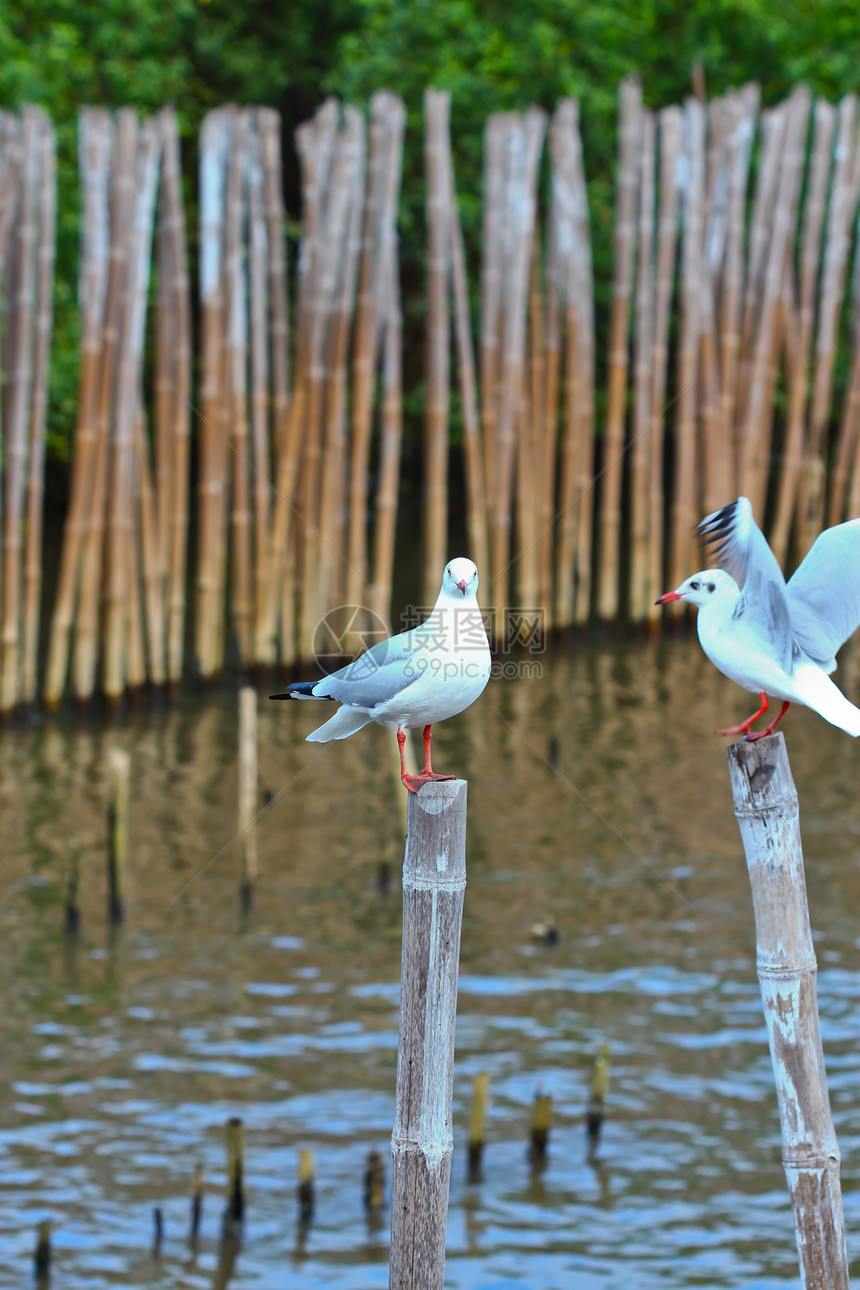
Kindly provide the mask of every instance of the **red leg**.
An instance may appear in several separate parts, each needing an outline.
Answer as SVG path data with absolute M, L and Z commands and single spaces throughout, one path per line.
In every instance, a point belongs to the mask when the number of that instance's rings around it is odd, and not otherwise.
M 746 734 L 754 722 L 768 710 L 769 704 L 767 697 L 764 692 L 760 692 L 761 706 L 757 712 L 738 726 L 717 730 L 716 733 L 720 735 L 727 735 Z
M 790 701 L 784 701 L 778 715 L 770 725 L 765 730 L 758 732 L 748 732 L 745 738 L 749 741 L 754 741 L 772 733 L 778 723 L 784 715 L 790 706 Z
M 432 770 L 430 745 L 431 741 L 431 725 L 427 724 L 423 733 L 425 753 L 425 761 L 424 768 L 421 774 L 414 776 L 408 775 L 405 768 L 404 751 L 406 736 L 404 730 L 398 728 L 397 737 L 400 753 L 401 771 L 401 780 L 409 792 L 416 792 L 425 784 L 432 781 L 449 780 L 456 778 L 455 776 L 435 774 Z

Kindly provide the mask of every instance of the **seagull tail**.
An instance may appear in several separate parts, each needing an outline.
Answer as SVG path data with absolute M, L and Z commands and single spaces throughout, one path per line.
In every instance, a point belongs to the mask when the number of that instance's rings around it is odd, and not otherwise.
M 809 705 L 829 722 L 854 737 L 860 736 L 860 709 L 849 701 L 832 681 L 821 672 L 821 681 L 826 684 L 820 686 L 821 692 L 816 697 L 817 701 Z
M 353 734 L 370 722 L 372 718 L 364 710 L 342 706 L 334 716 L 317 729 L 307 736 L 307 741 L 324 743 L 333 740 L 343 739 Z

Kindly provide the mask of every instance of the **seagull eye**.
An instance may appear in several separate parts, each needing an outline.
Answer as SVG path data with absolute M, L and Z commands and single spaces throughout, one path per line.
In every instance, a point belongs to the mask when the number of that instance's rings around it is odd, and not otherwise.
M 695 580 L 691 582 L 690 586 L 692 590 L 697 590 L 701 588 L 701 583 L 699 580 Z

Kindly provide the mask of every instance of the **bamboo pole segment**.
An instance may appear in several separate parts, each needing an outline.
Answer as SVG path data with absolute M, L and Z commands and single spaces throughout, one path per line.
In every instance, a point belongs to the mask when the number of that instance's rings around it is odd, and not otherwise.
M 490 1073 L 485 1071 L 474 1076 L 472 1083 L 473 1092 L 469 1126 L 468 1166 L 470 1178 L 480 1174 L 485 1135 L 485 1124 L 489 1095 Z
M 163 602 L 167 594 L 168 585 L 172 515 L 178 499 L 174 497 L 174 469 L 173 437 L 176 420 L 178 325 L 172 282 L 174 277 L 173 259 L 176 240 L 170 236 L 168 203 L 169 198 L 162 176 L 156 214 L 156 264 L 157 290 L 155 302 L 155 367 L 153 387 L 153 426 L 155 497 L 157 516 L 157 546 L 159 569 L 159 593 Z M 169 137 L 163 110 L 156 117 L 163 155 Z M 162 640 L 159 650 L 163 672 L 166 641 Z
M 535 224 L 536 194 L 541 155 L 546 127 L 546 116 L 539 108 L 529 108 L 524 118 L 511 118 L 507 135 L 508 183 L 506 219 L 509 257 L 506 274 L 501 357 L 501 402 L 495 440 L 496 463 L 495 478 L 496 495 L 491 543 L 491 598 L 496 638 L 503 638 L 509 601 L 510 533 L 515 463 L 517 459 L 517 428 L 520 421 L 524 394 L 523 381 L 528 284 Z
M 586 1125 L 589 1159 L 593 1158 L 597 1149 L 605 1115 L 605 1101 L 609 1090 L 611 1059 L 610 1050 L 607 1044 L 602 1043 L 596 1055 L 593 1064 L 589 1105 L 586 1117 Z
M 390 623 L 402 433 L 402 317 L 399 272 L 396 249 L 392 247 L 387 253 L 391 277 L 386 306 L 387 316 L 383 340 L 382 436 L 378 485 L 375 510 L 374 563 L 373 580 L 370 590 L 370 608 L 377 619 Z
M 725 259 L 719 309 L 720 355 L 720 409 L 724 453 L 729 459 L 730 497 L 736 494 L 738 456 L 736 416 L 744 293 L 744 255 L 745 213 L 751 153 L 760 96 L 758 86 L 750 83 L 736 95 L 737 113 L 735 127 L 730 134 L 728 144 L 730 176 L 727 218 Z
M 145 414 L 139 401 L 133 427 L 132 460 L 130 465 L 129 506 L 126 549 L 127 565 L 126 578 L 126 611 L 124 652 L 125 688 L 138 691 L 145 684 L 147 673 L 144 639 L 144 615 L 141 603 L 141 581 L 145 597 L 147 579 L 142 570 L 142 555 L 139 544 L 144 522 L 143 511 L 143 489 L 147 489 L 147 559 L 152 562 L 146 573 L 157 582 L 159 574 L 157 555 L 157 533 L 153 492 L 149 469 L 148 448 L 142 455 L 142 469 L 138 468 L 137 441 L 145 445 L 146 433 Z M 145 485 L 140 477 L 145 470 L 147 477 Z
M 286 430 L 290 394 L 289 375 L 290 330 L 289 323 L 287 264 L 284 245 L 284 229 L 286 218 L 283 199 L 283 184 L 281 154 L 280 115 L 272 109 L 257 108 L 257 131 L 261 146 L 263 174 L 266 237 L 268 260 L 272 387 L 273 437 L 276 456 L 280 449 Z
M 374 386 L 382 324 L 381 268 L 383 227 L 388 214 L 386 207 L 387 176 L 396 173 L 397 191 L 400 183 L 400 152 L 392 156 L 392 130 L 399 130 L 402 150 L 403 110 L 401 101 L 381 91 L 371 98 L 364 215 L 352 354 L 352 371 L 346 588 L 346 604 L 358 608 L 363 605 L 368 569 L 367 538 L 367 508 Z
M 752 743 L 742 741 L 729 745 L 727 752 L 734 803 L 749 870 L 756 926 L 757 966 L 775 1078 L 783 1142 L 783 1160 L 794 1212 L 802 1286 L 839 1290 L 849 1284 L 839 1172 L 840 1155 L 831 1117 L 819 1024 L 816 987 L 817 969 L 809 917 L 799 823 L 798 799 L 781 733 Z
M 108 750 L 108 915 L 110 923 L 116 925 L 123 922 L 125 915 L 127 858 L 128 854 L 128 816 L 130 773 L 130 755 L 123 749 L 113 746 Z
M 651 421 L 647 434 L 649 453 L 648 481 L 649 499 L 649 544 L 647 610 L 649 625 L 653 628 L 658 620 L 659 610 L 654 604 L 664 580 L 664 444 L 665 404 L 669 350 L 669 331 L 678 241 L 680 191 L 679 186 L 679 161 L 682 145 L 683 115 L 680 107 L 669 107 L 658 113 L 660 154 L 659 211 L 657 219 L 652 366 L 652 390 Z
M 796 354 L 788 394 L 788 423 L 780 473 L 776 515 L 769 541 L 780 563 L 785 562 L 797 498 L 797 489 L 803 467 L 806 411 L 809 385 L 809 363 L 814 326 L 816 289 L 818 280 L 827 187 L 831 164 L 831 151 L 836 115 L 833 107 L 821 98 L 815 102 L 813 143 L 803 213 L 803 225 L 800 254 L 800 271 Z
M 561 318 L 560 261 L 556 222 L 553 217 L 551 200 L 547 234 L 544 423 L 542 430 L 542 456 L 540 460 L 538 534 L 540 549 L 540 595 L 548 626 L 552 627 L 555 604 L 554 562 L 556 494 L 558 485 L 559 431 L 559 399 L 561 384 Z
M 804 85 L 794 91 L 787 105 L 787 119 L 775 205 L 769 224 L 769 236 L 761 310 L 756 322 L 756 335 L 749 381 L 747 402 L 742 422 L 743 430 L 742 481 L 757 513 L 763 513 L 769 475 L 771 431 L 773 410 L 772 386 L 772 366 L 779 343 L 779 329 L 782 318 L 781 301 L 787 261 L 793 250 L 797 205 L 802 176 L 812 96 Z
M 34 1255 L 34 1274 L 38 1284 L 47 1286 L 49 1283 L 51 1263 L 51 1253 L 52 1220 L 46 1219 L 39 1222 L 37 1228 L 37 1240 Z
M 552 1120 L 552 1096 L 542 1093 L 539 1087 L 533 1102 L 529 1140 L 529 1155 L 534 1165 L 538 1164 L 546 1158 L 550 1131 Z
M 578 532 L 576 543 L 576 583 L 574 616 L 576 623 L 583 624 L 591 613 L 591 572 L 593 549 L 595 426 L 595 343 L 594 289 L 589 208 L 581 138 L 578 125 L 572 136 L 573 148 L 572 156 L 576 228 L 575 257 L 579 295 L 582 302 L 579 316 L 577 349 L 579 404 L 579 446 L 576 456 L 579 472 Z
M 250 119 L 250 109 L 237 111 L 234 120 L 231 154 L 227 170 L 224 265 L 226 286 L 225 326 L 226 374 L 230 412 L 228 437 L 231 450 L 227 474 L 232 476 L 230 532 L 230 563 L 232 576 L 231 605 L 240 667 L 245 668 L 251 662 L 253 650 L 252 528 L 247 385 L 247 284 L 245 258 L 245 229 Z
M 428 242 L 427 265 L 427 367 L 424 442 L 424 604 L 433 604 L 440 569 L 447 558 L 447 485 L 450 372 L 449 272 L 453 194 L 450 189 L 450 92 L 428 89 L 424 92 L 425 156 Z
M 732 495 L 733 472 L 730 453 L 726 451 L 721 429 L 719 352 L 718 344 L 717 305 L 726 247 L 729 194 L 728 136 L 733 126 L 737 108 L 734 100 L 727 98 L 713 101 L 708 110 L 708 142 L 704 232 L 703 230 L 700 346 L 700 409 L 702 456 L 702 505 L 706 514 L 716 510 Z
M 117 371 L 116 408 L 113 465 L 109 502 L 110 542 L 108 546 L 105 631 L 104 689 L 108 699 L 118 699 L 125 685 L 125 628 L 128 599 L 128 548 L 134 537 L 131 522 L 130 498 L 133 473 L 134 422 L 138 412 L 139 385 L 142 371 L 145 321 L 150 270 L 153 220 L 161 142 L 155 119 L 147 119 L 141 127 L 138 166 L 138 182 L 129 258 L 128 297 Z
M 638 80 L 631 76 L 622 81 L 619 94 L 620 116 L 614 240 L 612 304 L 608 361 L 609 380 L 603 450 L 598 558 L 597 610 L 599 617 L 609 620 L 616 618 L 618 608 L 622 467 L 622 457 L 625 441 L 625 418 L 627 387 L 629 324 L 634 257 L 637 184 L 641 141 L 642 90 Z
M 56 245 L 56 147 L 53 127 L 48 117 L 37 109 L 26 109 L 38 113 L 39 135 L 39 228 L 36 264 L 36 308 L 33 371 L 33 389 L 29 435 L 29 471 L 26 506 L 26 528 L 24 568 L 25 594 L 23 643 L 22 699 L 29 704 L 36 699 L 40 628 L 45 436 L 48 395 L 48 376 L 53 315 L 53 286 Z
M 113 132 L 110 114 L 98 109 L 87 109 L 79 114 L 79 159 L 83 197 L 81 277 L 80 294 L 82 343 L 78 410 L 69 507 L 64 529 L 57 591 L 51 625 L 45 685 L 45 701 L 50 708 L 59 704 L 66 682 L 71 634 L 80 576 L 86 524 L 95 501 L 93 492 L 97 434 L 98 400 L 102 326 L 107 286 L 110 242 L 108 188 Z
M 533 234 L 526 292 L 526 329 L 524 337 L 523 366 L 519 411 L 516 428 L 516 450 L 514 488 L 518 586 L 516 604 L 537 608 L 539 593 L 539 548 L 537 525 L 538 482 L 541 477 L 539 466 L 542 458 L 543 366 L 543 333 L 544 329 L 542 293 L 540 287 L 538 262 L 540 258 L 539 233 L 537 227 Z M 538 446 L 534 440 L 540 435 Z
M 140 401 L 134 427 L 134 478 L 136 494 L 134 514 L 139 517 L 140 557 L 144 601 L 146 609 L 145 619 L 147 666 L 146 672 L 153 684 L 160 685 L 165 682 L 163 568 L 160 559 L 158 514 L 150 464 L 145 412 Z M 136 605 L 138 601 L 137 556 L 137 534 L 132 532 L 129 582 L 130 588 L 130 605 Z M 129 685 L 142 684 L 146 675 L 135 676 L 136 669 L 129 666 Z
M 21 126 L 22 165 L 17 213 L 10 249 L 5 300 L 6 328 L 5 503 L 3 510 L 2 647 L 0 654 L 0 712 L 8 713 L 17 705 L 21 690 L 21 642 L 22 536 L 26 483 L 28 432 L 31 417 L 32 329 L 34 294 L 39 118 L 37 113 L 24 110 Z
M 247 686 L 240 688 L 239 697 L 238 797 L 238 819 L 237 830 L 242 840 L 242 860 L 243 870 L 241 888 L 242 907 L 247 911 L 252 906 L 257 876 L 257 849 L 255 820 L 257 812 L 258 785 L 257 778 L 257 697 L 254 687 Z
M 365 1171 L 363 1181 L 363 1202 L 365 1211 L 369 1219 L 376 1221 L 383 1204 L 384 1182 L 384 1165 L 382 1156 L 378 1150 L 371 1148 L 367 1155 Z
M 846 497 L 849 491 L 849 477 L 852 459 L 856 459 L 856 447 L 860 430 L 860 235 L 860 213 L 855 230 L 854 263 L 852 281 L 851 338 L 853 356 L 848 389 L 845 396 L 837 441 L 835 458 L 828 501 L 828 525 L 839 523 L 844 517 Z M 857 513 L 852 509 L 850 515 Z
M 226 1239 L 241 1240 L 245 1209 L 244 1178 L 244 1127 L 241 1118 L 233 1116 L 229 1119 L 226 1126 L 226 1132 L 228 1159 L 228 1201 L 222 1218 L 222 1234 Z
M 263 143 L 260 132 L 260 114 L 258 110 L 248 141 L 248 258 L 251 389 L 251 417 L 254 471 L 253 486 L 254 511 L 253 520 L 253 662 L 274 662 L 269 650 L 261 645 L 267 637 L 266 622 L 270 544 L 271 468 L 269 442 L 269 314 L 267 295 L 270 281 L 267 271 L 268 249 L 268 233 L 265 215 Z M 277 253 L 283 261 L 282 231 L 278 229 L 275 234 L 279 245 Z
M 343 549 L 343 514 L 346 494 L 347 432 L 347 363 L 360 255 L 365 181 L 365 131 L 363 115 L 348 106 L 344 112 L 344 133 L 343 148 L 346 196 L 345 232 L 336 282 L 331 301 L 327 343 L 326 366 L 327 371 L 321 478 L 319 555 L 313 581 L 313 624 L 340 602 L 337 597 L 342 581 Z
M 445 1237 L 452 1150 L 452 1098 L 455 1020 L 459 951 L 464 892 L 467 785 L 463 780 L 433 782 L 409 797 L 406 853 L 403 868 L 404 900 L 400 1024 L 392 1153 L 393 1157 L 390 1286 L 395 1290 L 441 1290 L 444 1278 Z
M 302 1148 L 299 1155 L 298 1187 L 297 1191 L 299 1204 L 299 1221 L 303 1224 L 309 1223 L 313 1217 L 315 1202 L 315 1163 L 313 1150 Z
M 638 246 L 638 262 L 636 278 L 633 435 L 631 451 L 630 498 L 631 528 L 630 599 L 630 617 L 635 622 L 645 621 L 649 607 L 650 503 L 649 489 L 651 445 L 648 438 L 653 406 L 654 239 L 655 167 L 655 120 L 653 112 L 642 110 Z
M 855 95 L 848 94 L 838 104 L 833 177 L 829 203 L 818 307 L 818 323 L 801 505 L 799 513 L 799 540 L 802 554 L 808 550 L 822 529 L 825 507 L 825 476 L 828 429 L 839 320 L 851 235 L 860 187 L 860 153 L 855 122 L 857 102 Z
M 99 651 L 99 623 L 103 581 L 105 521 L 109 495 L 108 483 L 115 415 L 116 393 L 121 347 L 126 327 L 126 311 L 132 272 L 138 126 L 136 114 L 132 109 L 121 109 L 116 116 L 116 140 L 110 195 L 110 259 L 104 313 L 98 383 L 95 453 L 90 507 L 87 516 L 79 601 L 75 626 L 75 645 L 73 663 L 73 688 L 78 699 L 87 702 L 94 690 Z M 116 550 L 113 554 L 116 571 L 120 569 L 123 582 L 128 581 L 127 563 Z M 119 513 L 123 521 L 129 512 L 127 500 L 124 513 Z M 118 639 L 124 643 L 124 628 L 120 636 L 116 623 Z
M 677 414 L 675 432 L 675 465 L 671 509 L 671 534 L 669 556 L 670 581 L 674 586 L 684 578 L 690 565 L 693 541 L 693 526 L 699 511 L 696 477 L 696 421 L 699 343 L 701 319 L 701 296 L 702 208 L 704 192 L 704 112 L 698 99 L 688 98 L 684 106 L 684 145 L 687 164 L 685 187 L 682 197 L 682 266 L 680 292 L 681 315 L 678 366 Z
M 470 553 L 475 564 L 482 570 L 489 569 L 489 554 L 484 466 L 484 456 L 478 400 L 465 249 L 450 148 L 448 152 L 448 189 L 451 196 L 451 272 L 461 411 L 463 422 L 463 446 L 467 501 L 467 528 Z
M 172 445 L 172 516 L 165 549 L 161 553 L 167 572 L 166 598 L 167 620 L 166 670 L 168 680 L 174 684 L 181 679 L 184 649 L 188 531 L 188 511 L 191 369 L 192 356 L 190 283 L 188 274 L 186 225 L 182 192 L 179 131 L 175 110 L 166 107 L 160 115 L 162 135 L 162 228 L 169 247 L 170 283 L 159 283 L 159 291 L 169 291 L 172 298 L 171 311 L 175 320 L 176 350 L 174 368 L 175 387 L 170 441 Z
M 218 668 L 215 650 L 215 625 L 221 607 L 218 603 L 217 558 L 220 501 L 225 482 L 221 473 L 223 458 L 219 442 L 222 400 L 223 265 L 224 251 L 224 194 L 231 127 L 230 112 L 218 108 L 204 118 L 200 135 L 200 256 L 201 360 L 199 447 L 199 488 L 195 644 L 197 666 L 203 678 L 211 678 Z
M 192 1197 L 191 1214 L 189 1230 L 189 1243 L 192 1249 L 196 1248 L 199 1237 L 200 1225 L 202 1220 L 204 1191 L 204 1174 L 202 1164 L 196 1163 L 194 1169 L 192 1191 Z
M 507 117 L 493 114 L 485 123 L 484 137 L 483 220 L 481 283 L 480 384 L 482 398 L 481 409 L 484 447 L 485 493 L 489 524 L 493 523 L 496 494 L 496 442 L 501 364 L 501 328 L 503 252 L 502 221 L 505 140 L 507 127 Z

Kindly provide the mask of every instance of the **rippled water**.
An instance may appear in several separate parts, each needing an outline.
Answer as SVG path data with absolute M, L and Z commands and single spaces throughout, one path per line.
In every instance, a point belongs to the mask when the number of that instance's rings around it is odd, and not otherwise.
M 3 731 L 0 792 L 1 955 L 4 1003 L 0 1077 L 0 1285 L 27 1285 L 37 1220 L 54 1218 L 54 1287 L 226 1285 L 218 1244 L 225 1178 L 224 1121 L 236 1113 L 246 1122 L 248 1218 L 230 1286 L 364 1290 L 387 1285 L 388 1216 L 369 1231 L 362 1206 L 362 1171 L 371 1146 L 387 1153 L 393 1108 L 400 942 L 401 791 L 394 781 L 390 736 L 375 727 L 340 745 L 305 745 L 317 713 L 260 701 L 260 787 L 276 796 L 257 826 L 261 874 L 255 912 L 242 920 L 235 826 L 235 694 L 226 691 L 160 714 L 135 713 L 111 729 L 59 723 Z M 747 698 L 711 669 L 689 638 L 622 646 L 594 642 L 544 657 L 542 680 L 495 682 L 472 711 L 438 728 L 435 762 L 469 778 L 469 845 L 455 1079 L 455 1141 L 446 1284 L 452 1288 L 769 1287 L 797 1285 L 793 1227 L 781 1165 L 776 1103 L 755 972 L 752 912 L 722 746 L 712 727 L 747 715 Z M 791 711 L 785 725 L 800 801 L 830 1091 L 842 1153 L 849 1252 L 858 1254 L 860 813 L 857 798 L 860 746 L 804 711 Z M 105 927 L 104 814 L 106 748 L 117 741 L 133 755 L 128 925 L 112 940 Z M 599 1163 L 587 1163 L 583 1122 L 593 1052 L 605 1040 L 612 1050 L 612 1080 Z M 466 1181 L 465 1140 L 472 1074 L 492 1071 L 492 1097 L 482 1181 Z M 555 1099 L 547 1166 L 535 1174 L 526 1155 L 529 1110 L 538 1083 Z M 62 933 L 64 879 L 73 848 L 82 858 L 82 933 L 74 944 Z M 316 1214 L 306 1231 L 297 1223 L 296 1174 L 300 1147 L 316 1152 Z M 198 1160 L 207 1176 L 202 1238 L 195 1256 L 187 1245 L 191 1176 Z M 530 927 L 549 917 L 560 927 L 557 946 L 534 943 Z M 839 677 L 850 695 L 860 696 L 860 661 L 850 656 Z M 163 1208 L 166 1234 L 159 1258 L 151 1254 L 153 1206 Z M 379 863 L 392 866 L 391 892 L 377 890 Z

